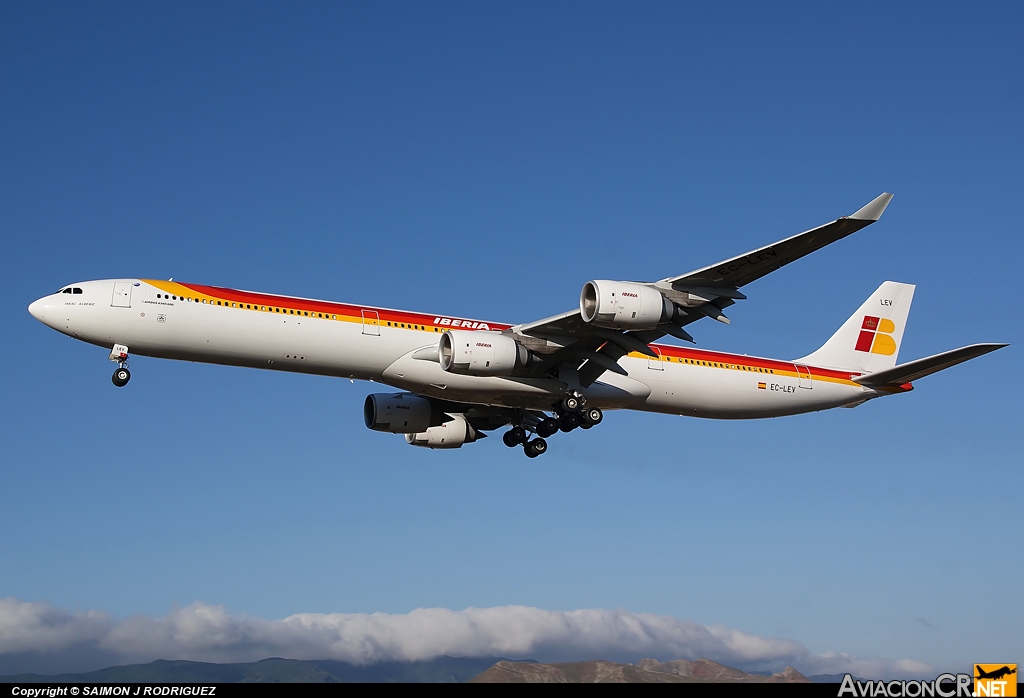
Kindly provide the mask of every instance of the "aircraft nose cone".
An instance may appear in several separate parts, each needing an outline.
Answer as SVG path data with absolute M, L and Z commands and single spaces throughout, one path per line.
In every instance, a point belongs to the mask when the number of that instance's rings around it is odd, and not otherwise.
M 39 299 L 28 305 L 28 310 L 31 315 L 38 320 L 43 321 L 45 320 L 44 312 L 45 308 L 44 303 L 44 299 Z

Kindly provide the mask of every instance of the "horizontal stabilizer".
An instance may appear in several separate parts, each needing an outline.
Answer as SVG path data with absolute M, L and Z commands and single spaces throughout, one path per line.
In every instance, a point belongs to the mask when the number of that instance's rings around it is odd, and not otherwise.
M 1009 345 L 1001 343 L 984 343 L 971 345 L 913 361 L 877 372 L 853 378 L 855 382 L 868 387 L 872 387 L 905 384 L 939 371 L 999 349 Z

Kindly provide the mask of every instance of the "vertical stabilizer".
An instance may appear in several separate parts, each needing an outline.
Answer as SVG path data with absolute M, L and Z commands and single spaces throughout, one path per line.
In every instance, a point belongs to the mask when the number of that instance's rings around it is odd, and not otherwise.
M 867 373 L 893 368 L 896 364 L 898 353 L 913 297 L 915 286 L 886 280 L 821 348 L 796 362 Z

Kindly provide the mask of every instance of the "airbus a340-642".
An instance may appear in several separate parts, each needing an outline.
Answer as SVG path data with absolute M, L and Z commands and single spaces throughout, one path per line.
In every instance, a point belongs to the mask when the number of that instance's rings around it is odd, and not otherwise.
M 653 342 L 666 335 L 693 342 L 686 326 L 705 317 L 728 324 L 724 310 L 745 297 L 740 288 L 793 261 L 853 233 L 878 220 L 892 197 L 884 193 L 851 215 L 737 257 L 657 282 L 589 281 L 583 287 L 578 308 L 553 317 L 517 325 L 268 294 L 166 280 L 124 279 L 76 282 L 30 304 L 29 313 L 48 326 L 77 339 L 107 348 L 117 365 L 112 382 L 121 388 L 129 382 L 128 354 L 367 380 L 385 384 L 403 392 L 369 394 L 364 405 L 364 420 L 369 429 L 400 434 L 413 446 L 456 449 L 506 425 L 503 442 L 533 458 L 547 451 L 547 439 L 557 432 L 592 427 L 602 422 L 604 409 L 629 409 L 717 419 L 767 418 L 856 405 L 878 397 L 909 391 L 917 379 L 1006 345 L 978 343 L 897 366 L 897 357 L 915 286 L 886 280 L 819 350 L 796 360 L 768 359 Z

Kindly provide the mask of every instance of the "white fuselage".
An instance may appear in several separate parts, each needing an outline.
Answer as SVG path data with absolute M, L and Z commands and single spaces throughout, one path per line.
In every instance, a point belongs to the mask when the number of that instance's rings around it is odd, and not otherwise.
M 435 358 L 440 332 L 455 327 L 487 333 L 504 331 L 509 325 L 249 292 L 168 281 L 123 279 L 85 282 L 73 285 L 80 292 L 51 294 L 31 304 L 30 313 L 50 327 L 75 338 L 110 349 L 115 344 L 125 345 L 135 355 L 370 380 L 414 393 L 457 402 L 548 411 L 565 392 L 567 385 L 553 378 L 480 377 L 445 372 Z M 880 394 L 850 380 L 856 374 L 780 361 L 665 345 L 651 345 L 661 358 L 656 361 L 636 352 L 619 359 L 628 376 L 607 372 L 583 392 L 589 404 L 608 409 L 632 409 L 710 418 L 765 418 L 856 404 Z

